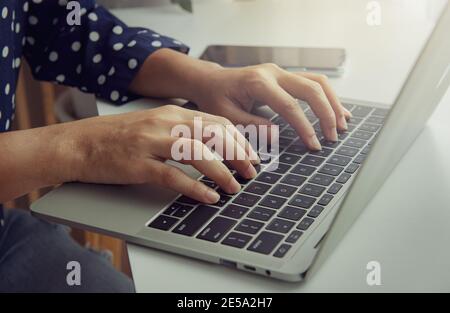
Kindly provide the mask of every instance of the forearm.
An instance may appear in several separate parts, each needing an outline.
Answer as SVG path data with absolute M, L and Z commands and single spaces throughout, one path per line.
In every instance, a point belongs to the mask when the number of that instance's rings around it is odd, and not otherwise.
M 66 153 L 71 150 L 70 136 L 67 136 L 65 127 L 60 125 L 56 125 L 26 130 L 9 132 L 0 134 L 0 145 L 2 149 L 0 156 L 0 203 L 11 200 L 36 189 L 61 183 L 70 180 L 71 165 L 72 163 L 68 160 L 74 156 Z
M 161 49 L 152 54 L 148 57 L 133 81 L 130 86 L 130 91 L 140 95 L 150 97 L 171 98 L 175 97 L 194 101 L 203 87 L 207 84 L 208 78 L 208 73 L 221 68 L 218 64 L 195 59 L 184 54 L 168 49 Z

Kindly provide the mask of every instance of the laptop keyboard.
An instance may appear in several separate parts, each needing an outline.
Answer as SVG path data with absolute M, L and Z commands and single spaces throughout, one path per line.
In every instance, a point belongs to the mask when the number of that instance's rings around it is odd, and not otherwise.
M 200 181 L 217 190 L 221 196 L 219 202 L 213 205 L 206 205 L 182 195 L 168 206 L 165 210 L 149 223 L 147 227 L 195 238 L 253 252 L 283 258 L 288 252 L 311 227 L 342 188 L 357 172 L 369 151 L 375 136 L 381 127 L 389 110 L 349 104 L 343 104 L 354 116 L 349 122 L 349 131 L 339 134 L 339 142 L 331 142 L 324 139 L 317 118 L 305 103 L 301 103 L 307 117 L 313 125 L 324 149 L 315 152 L 309 151 L 297 136 L 294 130 L 279 116 L 275 115 L 271 120 L 280 127 L 279 155 L 261 154 L 262 163 L 256 167 L 258 174 L 254 179 L 250 180 L 240 177 L 238 173 L 232 170 L 233 175 L 242 186 L 242 190 L 236 195 L 229 195 L 220 190 L 216 184 L 206 176 L 201 177 Z M 277 170 L 268 171 L 270 164 L 277 164 Z

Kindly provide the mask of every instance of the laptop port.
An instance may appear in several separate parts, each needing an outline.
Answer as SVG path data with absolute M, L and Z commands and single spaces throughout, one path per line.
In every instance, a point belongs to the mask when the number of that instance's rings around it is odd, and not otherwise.
M 244 267 L 244 269 L 251 271 L 256 271 L 256 268 L 252 266 L 246 265 L 242 266 Z
M 230 268 L 237 268 L 237 263 L 235 262 L 222 259 L 220 260 L 220 264 Z

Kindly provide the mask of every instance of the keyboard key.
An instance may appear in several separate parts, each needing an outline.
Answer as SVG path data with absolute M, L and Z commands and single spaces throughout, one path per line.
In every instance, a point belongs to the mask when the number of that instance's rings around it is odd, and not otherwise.
M 296 132 L 295 131 L 295 130 L 288 128 L 287 128 L 281 132 L 280 135 L 282 137 L 292 138 L 296 138 L 297 136 Z
M 278 247 L 273 255 L 278 258 L 283 258 L 287 253 L 290 249 L 291 247 L 292 246 L 287 244 L 283 244 Z
M 297 155 L 285 153 L 283 153 L 279 158 L 279 162 L 290 164 L 295 164 L 299 161 L 301 157 Z
M 270 172 L 263 172 L 257 176 L 256 180 L 262 182 L 269 184 L 273 184 L 277 182 L 282 176 L 281 175 Z
M 253 219 L 263 221 L 267 221 L 274 215 L 276 211 L 274 210 L 261 207 L 255 207 L 247 216 L 248 218 L 252 218 Z
M 193 207 L 191 206 L 186 205 L 178 203 L 172 203 L 163 213 L 163 214 L 168 215 L 174 215 L 177 211 L 181 211 L 181 212 L 177 214 L 181 215 L 177 217 L 182 217 L 188 213 Z
M 219 211 L 219 209 L 203 205 L 201 205 L 196 208 L 182 221 L 174 228 L 173 232 L 176 233 L 187 236 L 192 236 L 211 218 Z
M 333 176 L 338 176 L 344 169 L 344 168 L 339 166 L 333 165 L 326 163 L 321 169 L 320 167 L 319 173 L 325 174 Z
M 368 117 L 367 122 L 374 124 L 377 124 L 382 125 L 384 121 L 384 118 L 379 116 L 375 116 L 371 115 L 373 116 Z
M 337 183 L 334 183 L 334 184 L 330 186 L 330 187 L 327 191 L 328 193 L 333 194 L 337 194 L 340 190 L 342 187 L 342 185 Z
M 351 178 L 351 174 L 347 173 L 343 173 L 338 177 L 337 182 L 343 184 L 344 184 Z
M 203 229 L 197 237 L 198 238 L 204 240 L 213 242 L 217 242 L 221 240 L 224 235 L 236 224 L 237 221 L 222 217 L 217 217 L 211 221 L 208 226 Z
M 259 204 L 267 207 L 275 209 L 279 209 L 286 201 L 287 199 L 282 198 L 270 195 L 268 195 L 261 200 Z
M 302 230 L 302 231 L 306 231 L 311 225 L 314 221 L 312 218 L 305 217 L 297 226 L 296 228 Z
M 339 142 L 335 142 L 323 139 L 324 140 L 320 140 L 320 144 L 321 142 L 322 147 L 335 148 L 341 143 Z
M 315 202 L 315 198 L 308 197 L 303 195 L 295 195 L 293 199 L 289 202 L 289 205 L 295 206 L 303 208 L 307 208 L 311 207 L 314 202 Z
M 375 109 L 375 111 L 371 114 L 377 116 L 386 117 L 389 112 L 389 109 L 385 109 L 377 108 L 379 109 Z
M 360 148 L 359 149 L 365 146 L 366 145 L 366 141 L 355 138 L 350 137 L 350 138 L 346 140 L 343 144 L 343 145 L 352 147 L 356 148 Z
M 285 241 L 292 244 L 296 243 L 301 236 L 302 236 L 303 232 L 297 230 L 293 230 L 286 239 Z
M 325 188 L 320 186 L 309 184 L 305 184 L 300 190 L 299 192 L 303 194 L 312 196 L 317 197 L 318 197 L 324 192 Z
M 267 229 L 275 232 L 284 233 L 284 234 L 288 233 L 295 224 L 294 222 L 289 221 L 277 218 L 274 218 L 266 228 Z
M 306 118 L 308 119 L 310 123 L 314 123 L 318 121 L 318 119 L 314 113 L 313 112 L 309 112 L 309 111 L 305 113 Z
M 359 166 L 359 165 L 355 163 L 351 163 L 345 170 L 346 173 L 348 173 L 352 174 L 356 172 L 358 170 Z
M 265 231 L 258 235 L 258 236 L 250 245 L 248 248 L 249 251 L 251 251 L 264 254 L 270 254 L 284 237 L 283 235 L 278 234 Z
M 210 204 L 214 206 L 222 207 L 229 202 L 229 201 L 232 197 L 229 196 L 225 194 L 224 193 L 223 191 L 219 190 L 218 192 L 220 196 L 219 200 L 216 204 Z
M 362 118 L 355 117 L 351 117 L 348 121 L 348 123 L 356 125 L 360 124 L 363 120 Z
M 170 229 L 178 220 L 179 219 L 163 215 L 160 215 L 154 219 L 148 226 L 148 227 L 166 231 Z
M 255 194 L 262 195 L 266 193 L 271 187 L 271 185 L 264 184 L 256 182 L 253 182 L 247 186 L 244 190 L 244 191 Z
M 372 108 L 370 107 L 361 106 L 357 106 L 353 109 L 352 114 L 355 117 L 361 117 L 363 118 L 367 116 L 372 110 Z
M 272 121 L 274 124 L 279 125 L 279 128 L 280 130 L 289 124 L 280 116 L 276 116 Z
M 305 182 L 306 178 L 307 177 L 291 174 L 287 174 L 281 181 L 281 183 L 283 183 L 299 187 L 300 186 Z
M 172 214 L 175 217 L 181 218 L 187 215 L 193 208 L 194 207 L 188 206 L 183 206 L 179 208 Z
M 380 129 L 380 125 L 378 125 L 367 123 L 363 123 L 358 129 L 363 131 L 372 132 L 376 132 Z
M 363 154 L 359 154 L 353 161 L 354 163 L 361 164 L 363 163 L 366 157 L 367 156 Z
M 336 153 L 342 155 L 346 156 L 351 157 L 355 156 L 359 151 L 358 149 L 346 146 L 341 146 L 340 148 L 336 150 Z
M 175 200 L 178 202 L 179 202 L 187 204 L 195 205 L 200 203 L 200 202 L 196 200 L 183 195 L 184 196 L 182 196 Z
M 289 197 L 296 192 L 297 188 L 291 186 L 280 184 L 275 185 L 270 192 L 272 194 L 284 197 Z
M 280 148 L 280 149 L 284 149 L 285 148 L 291 144 L 293 140 L 289 138 L 286 138 L 280 137 L 278 143 L 278 144 Z
M 333 198 L 333 196 L 329 194 L 324 194 L 320 200 L 318 202 L 319 205 L 324 206 L 328 205 L 332 200 Z
M 345 166 L 351 162 L 351 158 L 350 157 L 342 156 L 335 154 L 326 161 L 332 164 L 338 165 L 341 166 Z
M 361 154 L 367 155 L 370 151 L 370 146 L 366 146 L 362 151 L 361 149 Z
M 239 184 L 244 185 L 246 185 L 249 181 L 250 183 L 251 179 L 247 179 L 241 176 L 237 173 L 236 173 L 233 175 L 236 180 L 237 180 Z
M 274 158 L 274 156 L 267 154 L 262 153 L 258 153 L 259 159 L 260 157 L 261 164 L 269 164 Z
M 342 104 L 348 111 L 352 111 L 354 109 L 355 105 L 346 103 L 342 103 Z
M 365 140 L 369 140 L 372 137 L 373 133 L 363 131 L 359 130 L 357 130 L 350 136 L 352 137 Z
M 267 172 L 271 172 L 279 174 L 284 174 L 288 171 L 290 170 L 291 166 L 286 164 L 280 163 L 272 163 L 272 164 L 268 166 L 268 167 L 265 171 Z
M 310 155 L 306 155 L 300 162 L 300 163 L 315 166 L 319 166 L 326 160 L 323 158 Z
M 292 145 L 285 151 L 292 154 L 301 155 L 305 154 L 309 151 L 307 147 L 303 145 Z
M 291 170 L 291 173 L 300 174 L 300 175 L 309 176 L 315 171 L 315 168 L 306 165 L 300 164 L 296 166 Z
M 222 242 L 222 244 L 238 248 L 242 248 L 246 246 L 247 244 L 252 238 L 251 236 L 235 232 L 231 232 L 231 233 L 227 235 L 225 239 Z
M 309 153 L 316 156 L 324 157 L 328 157 L 331 154 L 333 150 L 328 148 L 322 148 L 322 150 L 317 151 L 313 151 Z
M 334 177 L 326 175 L 320 174 L 315 174 L 314 177 L 313 175 L 309 181 L 309 182 L 320 185 L 324 186 L 328 186 L 334 181 Z
M 230 204 L 220 213 L 221 215 L 236 219 L 239 219 L 248 212 L 249 209 L 244 207 L 232 204 Z
M 285 218 L 291 220 L 297 221 L 301 219 L 306 213 L 307 211 L 303 209 L 300 209 L 289 206 L 287 206 L 283 208 L 283 210 L 277 215 L 280 217 Z
M 218 186 L 216 183 L 211 181 L 205 180 L 204 181 L 203 179 L 199 181 L 211 188 L 214 189 Z
M 357 126 L 358 125 L 348 124 L 347 130 L 348 132 L 352 132 Z
M 317 218 L 321 213 L 324 209 L 322 206 L 317 205 L 315 206 L 309 210 L 307 217 L 308 215 L 308 217 Z
M 350 132 L 345 131 L 347 132 L 339 132 L 338 135 L 338 139 L 342 141 L 343 140 L 344 140 L 348 137 L 349 133 Z
M 252 234 L 256 234 L 264 225 L 264 223 L 247 219 L 244 219 L 235 229 L 235 230 L 246 233 Z
M 261 198 L 262 197 L 258 196 L 247 193 L 241 192 L 243 193 L 238 194 L 236 198 L 233 200 L 233 204 L 234 203 L 245 206 L 250 207 L 254 206 Z

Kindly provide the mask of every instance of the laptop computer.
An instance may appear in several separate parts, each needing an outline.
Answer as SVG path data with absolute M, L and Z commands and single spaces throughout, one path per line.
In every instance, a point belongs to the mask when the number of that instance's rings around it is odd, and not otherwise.
M 204 205 L 168 190 L 150 186 L 118 186 L 72 183 L 63 185 L 32 204 L 31 209 L 34 215 L 54 221 L 119 237 L 134 243 L 286 281 L 301 281 L 308 275 L 315 272 L 336 246 L 371 199 L 418 135 L 450 84 L 450 41 L 447 36 L 450 25 L 450 5 L 447 3 L 432 33 L 390 111 L 375 103 L 344 101 L 344 105 L 353 113 L 349 131 L 340 134 L 337 144 L 322 139 L 323 150 L 318 152 L 308 151 L 285 121 L 267 108 L 262 113 L 280 126 L 280 153 L 274 156 L 268 152 L 256 178 L 249 181 L 236 176 L 244 188 L 236 195 L 223 195 L 217 205 Z M 179 165 L 184 170 L 214 188 L 214 183 L 191 168 Z M 317 120 L 305 103 L 300 103 L 321 136 Z M 275 171 L 267 171 L 275 162 L 277 166 Z

